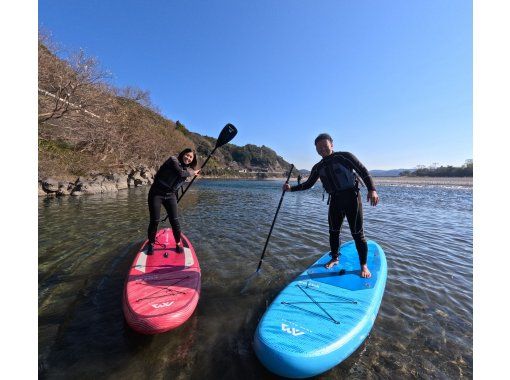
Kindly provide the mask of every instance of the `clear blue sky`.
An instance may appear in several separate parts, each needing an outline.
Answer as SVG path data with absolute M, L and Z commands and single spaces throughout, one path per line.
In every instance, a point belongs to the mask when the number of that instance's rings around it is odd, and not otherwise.
M 250 143 L 269 146 L 299 168 L 309 168 L 321 158 L 315 152 L 313 140 L 318 133 L 327 132 L 333 136 L 336 150 L 350 150 L 370 169 L 412 168 L 419 164 L 460 165 L 472 155 L 472 3 L 466 0 L 378 1 L 193 1 L 54 1 L 40 0 L 39 5 L 39 26 L 51 32 L 54 40 L 69 49 L 84 48 L 87 54 L 96 56 L 105 68 L 113 73 L 113 84 L 120 87 L 130 85 L 150 91 L 153 102 L 170 119 L 179 120 L 193 131 L 215 137 L 228 121 L 238 127 L 239 133 L 232 143 L 240 145 Z

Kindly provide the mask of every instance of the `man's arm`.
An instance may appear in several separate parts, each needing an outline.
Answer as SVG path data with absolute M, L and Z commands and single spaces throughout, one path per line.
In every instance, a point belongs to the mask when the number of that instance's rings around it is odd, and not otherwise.
M 344 152 L 344 157 L 351 165 L 355 171 L 361 178 L 367 187 L 368 191 L 367 196 L 367 201 L 370 201 L 371 206 L 376 206 L 379 201 L 379 197 L 375 188 L 374 183 L 365 166 L 352 154 L 348 152 Z
M 312 187 L 317 181 L 319 177 L 318 169 L 317 168 L 317 163 L 312 169 L 310 175 L 307 179 L 306 181 L 301 184 L 287 188 L 287 190 L 289 190 L 292 192 L 297 191 L 306 190 Z
M 376 191 L 375 186 L 373 181 L 366 167 L 351 153 L 347 152 L 342 154 L 344 158 L 349 162 L 352 167 L 361 178 L 367 187 L 368 191 Z

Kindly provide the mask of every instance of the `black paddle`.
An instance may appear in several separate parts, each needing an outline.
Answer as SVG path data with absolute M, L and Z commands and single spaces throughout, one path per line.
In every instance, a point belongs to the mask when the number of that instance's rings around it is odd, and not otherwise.
M 246 290 L 253 279 L 259 272 L 263 261 L 268 243 L 278 215 L 280 208 L 282 204 L 285 193 L 285 191 L 282 191 L 282 194 L 275 214 L 269 233 L 265 243 L 261 257 L 256 271 L 251 275 L 248 278 L 245 285 L 241 291 L 241 294 L 245 293 Z M 288 183 L 294 167 L 292 163 L 285 183 Z
M 233 124 L 228 123 L 222 130 L 216 142 L 216 145 L 200 168 L 200 170 L 205 166 L 211 157 L 214 153 L 216 149 L 224 145 L 232 140 L 237 134 L 237 130 Z M 186 188 L 182 192 L 180 196 L 176 201 L 179 202 L 197 177 L 195 175 Z
M 269 233 L 265 243 L 261 257 L 257 268 L 256 272 L 259 272 L 260 269 L 263 261 L 267 246 L 274 226 L 281 206 L 283 201 L 284 196 L 286 191 L 282 190 L 282 194 L 275 214 Z M 292 163 L 285 183 L 288 184 L 294 166 Z
M 237 134 L 237 130 L 235 126 L 229 123 L 228 122 L 222 130 L 216 142 L 216 145 L 200 168 L 200 170 L 205 166 L 217 148 L 221 147 L 232 140 Z M 194 176 L 193 178 L 184 190 L 182 185 L 180 188 L 182 192 L 180 196 L 178 195 L 179 189 L 177 189 L 177 202 L 179 202 L 192 184 L 197 176 Z M 160 221 L 160 223 L 165 221 L 169 217 L 168 214 L 165 218 Z

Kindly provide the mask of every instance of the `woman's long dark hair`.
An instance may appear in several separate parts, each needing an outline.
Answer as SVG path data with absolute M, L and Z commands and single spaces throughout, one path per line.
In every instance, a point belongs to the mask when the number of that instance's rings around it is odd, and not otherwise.
M 178 157 L 177 157 L 179 162 L 183 165 L 189 166 L 190 167 L 194 170 L 196 169 L 197 163 L 197 156 L 195 151 L 190 148 L 187 148 L 185 149 L 179 153 Z M 193 154 L 193 158 L 192 162 L 188 165 L 184 164 L 183 160 L 183 156 L 188 153 L 189 153 L 192 152 Z

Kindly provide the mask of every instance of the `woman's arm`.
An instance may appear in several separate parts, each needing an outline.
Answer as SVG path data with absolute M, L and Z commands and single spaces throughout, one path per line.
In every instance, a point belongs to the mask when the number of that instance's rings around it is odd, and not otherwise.
M 167 165 L 177 172 L 179 176 L 185 178 L 191 176 L 193 176 L 197 173 L 191 168 L 189 168 L 183 169 L 180 164 L 177 158 L 173 156 L 165 162 L 165 165 Z

